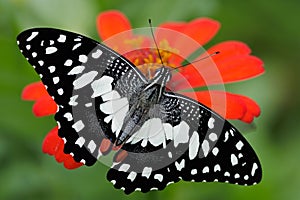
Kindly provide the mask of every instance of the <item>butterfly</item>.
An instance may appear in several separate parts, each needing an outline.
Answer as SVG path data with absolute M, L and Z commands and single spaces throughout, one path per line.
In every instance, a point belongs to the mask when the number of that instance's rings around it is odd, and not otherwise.
M 33 28 L 20 33 L 17 38 L 17 43 L 22 53 L 40 77 L 48 92 L 58 106 L 55 118 L 58 125 L 58 133 L 65 143 L 64 152 L 73 156 L 74 160 L 89 166 L 93 165 L 104 153 L 101 149 L 104 140 L 109 140 L 113 146 L 121 148 L 114 158 L 114 162 L 107 174 L 107 179 L 112 182 L 115 188 L 124 190 L 126 194 L 136 191 L 147 192 L 151 190 L 162 190 L 168 185 L 179 180 L 201 182 L 223 182 L 242 185 L 253 185 L 259 183 L 262 177 L 262 169 L 257 155 L 241 133 L 226 120 L 202 104 L 190 98 L 173 92 L 166 89 L 166 85 L 171 77 L 171 70 L 165 66 L 157 69 L 153 78 L 147 79 L 131 62 L 108 47 L 82 35 L 68 31 L 50 28 Z

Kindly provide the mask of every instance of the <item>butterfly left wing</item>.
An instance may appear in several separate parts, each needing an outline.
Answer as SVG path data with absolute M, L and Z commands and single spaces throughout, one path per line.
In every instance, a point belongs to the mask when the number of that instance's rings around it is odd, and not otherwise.
M 58 135 L 65 140 L 64 152 L 72 155 L 77 162 L 82 162 L 87 165 L 93 165 L 99 155 L 99 147 L 106 134 L 98 122 L 103 120 L 102 116 L 97 116 L 96 111 L 97 103 L 97 99 L 106 98 L 112 98 L 110 94 L 122 77 L 127 76 L 129 81 L 128 84 L 132 84 L 131 80 L 135 79 L 135 83 L 143 84 L 146 80 L 143 75 L 127 60 L 109 48 L 91 39 L 81 35 L 63 30 L 48 28 L 33 28 L 25 31 L 18 35 L 17 40 L 18 45 L 22 53 L 39 75 L 49 94 L 54 100 L 58 106 L 58 110 L 55 116 L 59 128 Z M 118 90 L 118 95 L 129 98 L 134 87 L 124 87 L 127 90 Z
M 258 159 L 253 149 L 242 135 L 231 124 L 203 105 L 187 97 L 177 94 L 166 92 L 160 105 L 160 114 L 149 119 L 153 121 L 156 127 L 162 127 L 162 132 L 160 128 L 149 128 L 157 132 L 153 134 L 147 134 L 154 137 L 139 137 L 138 142 L 133 138 L 122 147 L 129 151 L 128 155 L 121 163 L 116 163 L 108 172 L 107 177 L 114 185 L 117 189 L 123 189 L 127 194 L 137 190 L 144 192 L 151 190 L 161 190 L 171 183 L 177 182 L 181 179 L 186 181 L 207 182 L 225 182 L 242 185 L 253 185 L 260 182 L 262 170 Z

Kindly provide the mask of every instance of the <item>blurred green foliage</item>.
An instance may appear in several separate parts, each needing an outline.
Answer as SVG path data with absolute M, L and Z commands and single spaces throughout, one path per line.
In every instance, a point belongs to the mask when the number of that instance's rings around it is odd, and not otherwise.
M 300 39 L 299 12 L 300 2 L 296 0 L 279 1 L 281 0 L 267 1 L 255 0 L 246 2 L 235 0 L 190 0 L 189 2 L 182 0 L 158 0 L 144 1 L 134 0 L 124 1 L 92 0 L 88 1 L 72 0 L 0 0 L 0 88 L 1 94 L 0 103 L 1 107 L 0 128 L 0 199 L 154 199 L 204 199 L 208 200 L 221 199 L 300 199 L 300 158 L 299 154 L 300 136 L 299 113 L 300 109 L 299 82 L 300 69 L 299 65 Z M 129 196 L 125 196 L 122 191 L 115 190 L 105 177 L 107 167 L 99 164 L 89 168 L 85 167 L 72 171 L 68 171 L 61 165 L 57 164 L 52 157 L 45 155 L 40 151 L 43 138 L 46 134 L 55 124 L 53 117 L 48 117 L 37 119 L 31 112 L 32 103 L 21 101 L 20 96 L 23 86 L 39 79 L 18 50 L 16 43 L 16 35 L 25 29 L 32 27 L 53 27 L 65 29 L 82 33 L 98 40 L 95 24 L 96 17 L 100 12 L 109 9 L 118 9 L 126 14 L 134 27 L 142 27 L 147 26 L 147 19 L 151 18 L 156 25 L 166 21 L 186 21 L 203 16 L 211 17 L 221 22 L 222 28 L 218 34 L 207 46 L 226 40 L 239 40 L 248 44 L 256 55 L 264 60 L 266 73 L 262 76 L 252 80 L 227 86 L 229 91 L 250 96 L 258 102 L 262 110 L 262 116 L 255 120 L 256 130 L 245 135 L 258 154 L 262 163 L 264 174 L 262 183 L 253 187 L 244 187 L 233 185 L 213 183 L 187 183 L 182 181 L 167 187 L 164 191 L 145 194 L 137 192 Z

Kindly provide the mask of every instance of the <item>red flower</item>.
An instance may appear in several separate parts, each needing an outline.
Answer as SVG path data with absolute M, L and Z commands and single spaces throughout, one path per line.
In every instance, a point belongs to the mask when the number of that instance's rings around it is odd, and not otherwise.
M 195 88 L 199 88 L 204 86 L 235 82 L 252 78 L 261 74 L 264 72 L 263 63 L 259 58 L 250 55 L 251 51 L 247 45 L 238 41 L 227 41 L 218 44 L 208 49 L 208 55 L 218 51 L 221 53 L 212 57 L 221 78 L 216 78 L 214 74 L 210 72 L 211 62 L 208 63 L 209 59 L 203 60 L 195 69 L 195 64 L 180 68 L 178 73 L 174 74 L 167 87 L 174 91 L 178 92 L 195 99 L 214 110 L 228 119 L 238 119 L 248 123 L 252 122 L 254 117 L 258 117 L 260 113 L 260 109 L 256 102 L 245 96 L 229 93 L 224 91 L 204 90 L 199 91 L 187 92 L 186 89 Z M 100 37 L 105 40 L 105 44 L 116 50 L 137 65 L 141 71 L 147 73 L 156 69 L 155 63 L 160 64 L 160 60 L 157 51 L 148 48 L 144 48 L 152 39 L 144 36 L 136 35 L 132 32 L 130 23 L 126 17 L 118 11 L 108 11 L 100 14 L 97 19 L 97 27 Z M 171 67 L 177 67 L 181 65 L 184 58 L 188 56 L 197 49 L 199 45 L 204 45 L 213 38 L 221 26 L 217 21 L 207 18 L 199 18 L 187 23 L 177 22 L 171 22 L 162 24 L 158 27 L 168 29 L 179 32 L 196 41 L 198 45 L 192 45 L 187 48 L 185 42 L 175 42 L 181 39 L 160 29 L 155 34 L 160 48 L 173 50 L 169 51 L 160 50 L 164 64 Z M 33 113 L 38 117 L 56 114 L 57 106 L 53 100 L 48 94 L 44 86 L 40 81 L 29 85 L 24 88 L 22 95 L 23 100 L 34 100 Z M 63 153 L 63 140 L 59 137 L 57 128 L 56 127 L 48 133 L 43 143 L 43 152 L 54 156 L 58 162 L 63 162 L 65 167 L 69 169 L 73 169 L 83 165 L 80 163 L 76 163 L 71 156 Z M 116 40 L 108 40 L 120 32 L 124 32 Z M 143 50 L 132 51 L 132 47 L 137 45 Z M 174 53 L 169 52 L 180 51 L 181 58 Z M 154 64 L 146 67 L 148 68 L 140 67 L 150 63 Z M 199 71 L 206 72 L 204 77 Z M 186 78 L 185 82 L 182 82 L 182 77 Z M 198 59 L 204 57 L 201 54 Z

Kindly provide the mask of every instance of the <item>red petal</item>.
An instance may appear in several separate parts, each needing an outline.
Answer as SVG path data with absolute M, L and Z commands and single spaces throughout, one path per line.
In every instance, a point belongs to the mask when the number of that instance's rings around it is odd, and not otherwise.
M 38 99 L 33 106 L 33 113 L 38 117 L 44 116 L 51 115 L 55 114 L 57 110 L 57 105 L 52 98 L 48 95 L 47 95 Z
M 97 27 L 98 33 L 101 39 L 104 40 L 105 40 L 114 35 L 131 29 L 131 26 L 129 21 L 124 14 L 120 12 L 115 10 L 111 10 L 111 11 L 102 12 L 102 13 L 98 15 L 97 20 Z
M 264 72 L 263 63 L 259 58 L 253 56 L 245 55 L 238 55 L 229 58 L 221 62 L 217 61 L 215 62 L 220 72 L 223 79 L 223 83 L 227 83 L 239 81 L 244 80 L 255 77 L 262 74 Z M 218 84 L 219 82 L 217 81 L 213 81 L 209 84 Z
M 64 144 L 63 140 L 58 136 L 58 128 L 57 126 L 54 128 L 48 133 L 43 142 L 42 149 L 43 153 L 46 153 L 53 156 L 54 155 L 57 162 L 62 162 L 64 163 L 64 167 L 68 169 L 74 169 L 79 167 L 83 165 L 84 164 L 75 162 L 72 156 L 63 152 Z
M 73 169 L 77 168 L 81 166 L 83 166 L 83 164 L 79 162 L 76 162 L 70 154 L 66 154 L 63 152 L 64 146 L 64 144 L 62 138 L 60 142 L 60 147 L 58 148 L 56 153 L 55 156 L 56 161 L 60 163 L 62 162 L 63 163 L 65 168 L 69 169 Z
M 188 89 L 205 86 L 210 85 L 216 81 L 220 82 L 224 82 L 223 81 L 222 77 L 218 68 L 213 62 L 211 59 L 205 59 L 201 61 L 192 65 L 189 65 L 183 68 L 181 68 L 179 72 L 174 74 L 172 77 L 171 81 L 170 81 L 172 86 L 170 87 L 173 91 L 177 91 L 181 90 Z M 210 67 L 205 67 L 208 66 Z
M 24 100 L 36 100 L 43 96 L 48 95 L 47 91 L 45 87 L 41 81 L 33 83 L 32 83 L 28 85 L 23 89 L 21 97 Z
M 251 50 L 247 45 L 241 42 L 235 41 L 228 41 L 217 44 L 208 50 L 208 54 L 200 56 L 194 60 L 200 59 L 208 55 L 218 51 L 221 53 L 213 56 L 212 59 L 205 59 L 192 65 L 187 66 L 181 70 L 180 69 L 180 74 L 175 74 L 172 81 L 177 82 L 181 80 L 182 76 L 186 78 L 189 84 L 183 84 L 175 86 L 177 90 L 187 89 L 190 84 L 190 87 L 199 87 L 209 85 L 217 84 L 221 84 L 229 82 L 233 82 L 250 78 L 260 75 L 264 72 L 263 63 L 261 60 L 254 56 L 250 56 Z
M 64 161 L 64 167 L 70 170 L 73 169 L 75 169 L 79 167 L 83 166 L 83 164 L 79 162 L 74 161 L 73 157 L 71 155 L 67 155 Z
M 219 52 L 220 52 L 219 54 L 212 57 L 212 58 L 214 61 L 223 60 L 228 58 L 232 56 L 241 55 L 248 55 L 251 53 L 251 49 L 244 43 L 237 41 L 227 41 L 219 43 L 208 49 L 208 53 L 211 54 L 218 51 Z
M 58 135 L 58 127 L 55 127 L 47 134 L 44 140 L 42 145 L 42 149 L 43 153 L 46 153 L 50 155 L 54 155 L 58 149 L 59 143 L 61 139 Z
M 243 101 L 239 98 L 239 96 L 229 93 L 221 91 L 201 91 L 197 92 L 183 92 L 181 93 L 203 104 L 220 115 L 224 117 L 224 115 L 226 119 L 240 119 L 245 115 L 247 107 L 246 106 Z
M 55 158 L 58 163 L 59 163 L 63 162 L 66 158 L 68 154 L 65 154 L 63 150 L 64 150 L 64 143 L 62 139 L 60 138 L 58 145 L 58 147 L 55 154 Z
M 218 31 L 220 27 L 220 23 L 217 21 L 213 20 L 209 18 L 198 18 L 188 23 L 183 32 L 183 33 L 187 35 L 196 41 L 203 46 L 204 45 L 213 38 Z
M 213 20 L 209 18 L 199 18 L 187 23 L 175 22 L 165 23 L 160 25 L 159 27 L 161 28 L 165 28 L 180 32 L 188 36 L 199 43 L 202 46 L 212 39 L 218 31 L 220 27 L 220 23 L 217 21 Z M 174 40 L 174 38 L 167 38 L 169 42 L 170 41 Z
M 168 23 L 164 23 L 160 25 L 159 24 L 159 28 L 170 29 L 178 32 L 182 32 L 182 31 L 185 27 L 187 23 L 183 22 L 166 22 Z
M 261 111 L 260 112 L 260 108 L 256 102 L 249 98 L 245 96 L 239 95 L 239 98 L 243 101 L 247 108 L 247 112 L 245 114 L 241 119 L 243 121 L 247 123 L 251 123 L 254 119 L 254 117 L 258 117 L 259 116 Z
M 159 45 L 163 42 L 167 41 L 167 43 L 170 48 L 168 48 L 164 50 L 170 51 L 176 55 L 178 57 L 169 58 L 169 62 L 173 64 L 173 65 L 180 66 L 183 60 L 189 57 L 196 49 L 200 48 L 200 45 L 194 40 L 189 37 L 183 33 L 179 33 L 179 32 L 167 29 L 158 29 L 157 28 L 155 37 L 158 42 L 158 46 Z M 174 50 L 173 52 L 171 51 Z
M 225 60 L 224 59 L 215 61 L 215 64 L 208 59 L 201 61 L 201 66 L 195 67 L 190 65 L 182 69 L 179 73 L 175 74 L 172 78 L 173 84 L 173 89 L 176 91 L 186 89 L 201 87 L 209 85 L 221 84 L 235 82 L 252 78 L 262 74 L 264 72 L 263 63 L 259 58 L 253 56 L 247 55 L 236 55 L 229 58 Z M 189 83 L 182 84 L 182 78 L 187 79 L 184 81 Z
M 173 30 L 169 31 L 165 29 L 157 29 L 156 34 L 157 41 L 167 40 L 171 48 L 178 49 L 181 57 L 186 58 L 192 54 L 196 50 L 209 41 L 217 32 L 220 26 L 218 22 L 208 18 L 200 18 L 195 20 L 188 23 L 179 23 L 173 22 L 160 25 L 159 28 L 165 28 Z M 181 62 L 184 60 L 182 59 L 176 61 Z

